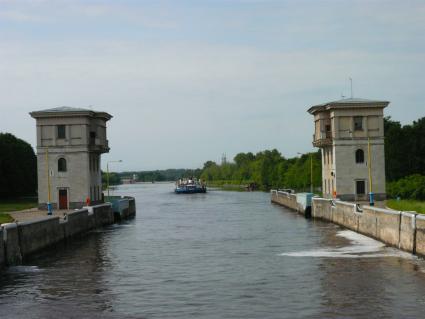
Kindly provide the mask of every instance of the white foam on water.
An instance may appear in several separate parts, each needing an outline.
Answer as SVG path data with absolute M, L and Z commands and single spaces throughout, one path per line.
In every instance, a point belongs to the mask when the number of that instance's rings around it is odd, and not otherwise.
M 34 273 L 43 271 L 37 266 L 36 266 L 12 266 L 8 268 L 7 267 L 7 272 L 12 273 Z
M 337 233 L 337 237 L 343 237 L 349 240 L 350 244 L 344 247 L 332 248 L 322 248 L 314 250 L 306 251 L 292 252 L 279 254 L 280 256 L 303 257 L 341 258 L 373 258 L 390 257 L 413 258 L 413 255 L 393 248 L 387 247 L 383 243 L 350 230 L 342 230 Z

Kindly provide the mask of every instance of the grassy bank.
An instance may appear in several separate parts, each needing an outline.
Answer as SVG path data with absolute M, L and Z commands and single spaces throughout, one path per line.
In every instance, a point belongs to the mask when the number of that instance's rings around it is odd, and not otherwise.
M 14 221 L 12 217 L 9 214 L 5 213 L 0 213 L 0 224 L 13 222 Z
M 31 199 L 24 198 L 26 199 L 16 199 L 0 200 L 0 213 L 2 213 L 16 211 L 32 208 L 37 207 L 37 200 L 35 199 L 29 198 Z
M 0 224 L 3 223 L 12 222 L 13 218 L 8 214 L 9 212 L 18 211 L 31 208 L 37 207 L 37 201 L 34 199 L 15 199 L 13 200 L 0 200 Z
M 415 211 L 422 214 L 425 214 L 425 201 L 411 200 L 401 200 L 397 201 L 397 200 L 392 199 L 387 201 L 387 206 L 392 209 L 402 211 Z

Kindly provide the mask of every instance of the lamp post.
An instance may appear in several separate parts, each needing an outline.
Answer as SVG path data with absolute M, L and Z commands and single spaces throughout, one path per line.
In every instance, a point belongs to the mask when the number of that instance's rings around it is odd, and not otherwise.
M 108 199 L 109 201 L 109 195 L 110 197 L 109 190 L 109 164 L 112 163 L 119 163 L 123 161 L 121 160 L 118 160 L 114 161 L 108 161 L 107 164 L 107 193 Z

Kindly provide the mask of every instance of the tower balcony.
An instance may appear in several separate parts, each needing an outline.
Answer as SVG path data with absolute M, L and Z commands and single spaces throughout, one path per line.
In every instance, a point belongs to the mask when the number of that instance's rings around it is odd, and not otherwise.
M 89 149 L 89 150 L 93 152 L 104 153 L 108 153 L 110 149 L 109 147 L 109 143 L 107 139 L 94 138 L 90 138 Z
M 333 138 L 332 137 L 332 133 L 331 131 L 328 131 L 324 132 L 320 132 L 320 134 L 314 134 L 313 137 L 313 146 L 316 147 L 322 147 L 330 145 L 332 145 Z

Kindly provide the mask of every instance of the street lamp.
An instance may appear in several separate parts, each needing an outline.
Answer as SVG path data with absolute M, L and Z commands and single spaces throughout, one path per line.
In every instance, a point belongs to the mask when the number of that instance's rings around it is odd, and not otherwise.
M 114 161 L 108 161 L 107 164 L 107 191 L 108 201 L 109 199 L 109 164 L 112 163 L 119 163 L 123 161 L 121 160 L 116 160 Z

